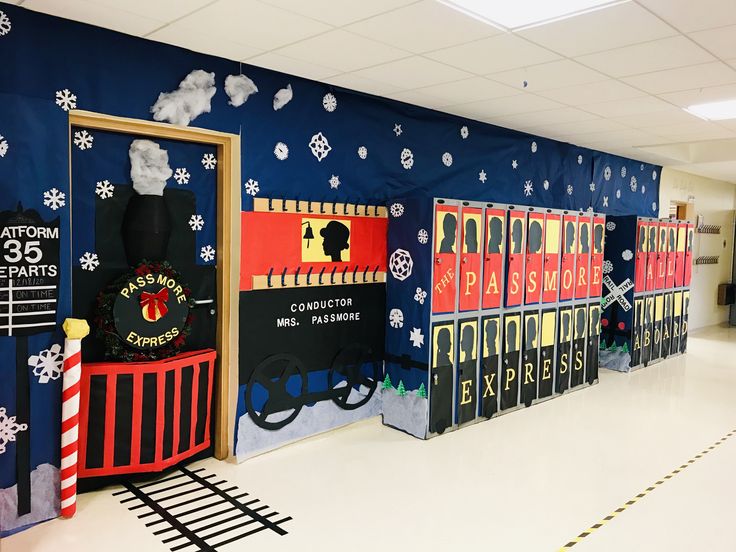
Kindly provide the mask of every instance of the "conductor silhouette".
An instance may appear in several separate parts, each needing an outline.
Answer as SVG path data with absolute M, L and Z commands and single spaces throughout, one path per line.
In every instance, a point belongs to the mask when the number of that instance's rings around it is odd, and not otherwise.
M 570 312 L 562 312 L 562 324 L 563 338 L 566 342 L 570 337 Z
M 652 318 L 653 302 L 647 299 L 647 303 L 644 310 L 644 322 L 645 324 L 649 324 L 652 322 Z
M 592 310 L 590 315 L 591 331 L 591 336 L 599 334 L 598 328 L 599 324 L 600 314 L 599 310 L 596 308 Z
M 529 228 L 528 245 L 529 253 L 540 253 L 542 246 L 542 228 L 541 224 L 537 221 L 532 221 Z
M 669 251 L 675 251 L 675 232 L 674 228 L 669 228 Z
M 475 330 L 472 325 L 468 324 L 463 327 L 460 346 L 464 356 L 463 361 L 473 361 L 473 351 L 475 343 Z
M 496 340 L 498 332 L 498 319 L 492 319 L 487 322 L 485 336 L 486 340 L 486 344 L 488 351 L 488 355 L 491 356 L 495 355 L 499 352 L 496 349 Z
M 436 342 L 437 349 L 436 354 L 437 362 L 437 366 L 451 366 L 452 364 L 449 353 L 451 349 L 451 335 L 448 328 L 441 328 L 438 332 Z
M 535 343 L 537 334 L 536 323 L 536 319 L 532 317 L 528 317 L 526 321 L 525 346 L 525 350 L 533 349 L 536 347 Z
M 666 232 L 664 228 L 662 228 L 660 232 L 660 237 L 659 248 L 660 252 L 665 250 L 666 238 Z
M 517 254 L 521 254 L 523 236 L 522 221 L 519 219 L 515 219 L 512 225 L 512 230 L 511 234 L 512 242 L 512 253 Z
M 590 249 L 589 238 L 589 233 L 588 224 L 582 224 L 580 230 L 581 253 L 590 253 L 589 247 Z
M 565 237 L 565 253 L 574 253 L 573 247 L 575 239 L 575 227 L 573 222 L 569 222 L 566 224 Z
M 594 227 L 594 239 L 595 243 L 594 246 L 596 253 L 603 253 L 603 224 L 596 224 Z
M 454 250 L 456 238 L 456 231 L 457 221 L 455 215 L 447 213 L 443 220 L 443 238 L 440 244 L 440 253 L 454 253 Z
M 643 252 L 644 252 L 645 248 L 646 238 L 646 229 L 642 228 L 639 234 L 639 236 L 638 251 Z
M 497 217 L 491 217 L 489 225 L 489 230 L 488 253 L 500 253 L 503 234 L 502 220 Z
M 506 328 L 506 348 L 507 352 L 512 352 L 517 350 L 516 342 L 517 328 L 517 324 L 515 320 L 510 320 Z
M 649 251 L 654 253 L 657 249 L 656 248 L 656 228 L 652 227 L 649 230 Z
M 465 228 L 464 237 L 467 253 L 478 253 L 478 237 L 477 224 L 474 218 L 470 218 L 466 221 Z
M 349 249 L 349 241 L 350 232 L 348 227 L 342 223 L 334 220 L 328 223 L 325 227 L 320 230 L 320 234 L 323 238 L 323 250 L 325 255 L 331 257 L 332 262 L 338 262 L 342 261 L 341 254 L 343 250 Z
M 575 325 L 575 339 L 580 339 L 585 337 L 585 318 L 586 318 L 584 309 L 578 309 L 575 315 L 576 316 Z

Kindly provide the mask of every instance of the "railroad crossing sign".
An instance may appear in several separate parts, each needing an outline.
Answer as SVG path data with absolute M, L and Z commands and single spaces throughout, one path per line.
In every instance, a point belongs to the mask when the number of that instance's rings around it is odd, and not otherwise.
M 601 309 L 606 309 L 608 305 L 615 301 L 619 303 L 624 311 L 628 311 L 633 307 L 625 297 L 625 293 L 634 287 L 634 285 L 629 278 L 625 279 L 618 287 L 609 276 L 605 275 L 603 278 L 603 283 L 610 292 L 610 293 L 603 298 L 601 304 Z

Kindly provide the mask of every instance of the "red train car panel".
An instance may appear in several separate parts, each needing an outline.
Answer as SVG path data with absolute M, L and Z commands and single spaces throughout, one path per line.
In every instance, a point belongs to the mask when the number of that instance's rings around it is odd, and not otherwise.
M 456 284 L 457 230 L 458 207 L 449 205 L 438 204 L 435 208 L 435 247 L 433 275 L 432 310 L 434 314 L 455 312 Z
M 589 275 L 591 251 L 591 232 L 592 220 L 590 216 L 586 215 L 580 215 L 578 222 L 578 246 L 576 266 L 575 291 L 575 299 L 583 299 L 588 297 L 589 287 Z
M 677 223 L 673 222 L 667 222 L 667 259 L 666 264 L 665 287 L 667 289 L 671 289 L 674 287 L 675 277 L 675 270 L 677 251 Z
M 559 297 L 560 301 L 572 300 L 575 289 L 575 259 L 577 247 L 577 215 L 563 215 L 563 250 L 561 260 L 561 272 L 560 276 L 561 280 Z
M 646 281 L 646 291 L 653 291 L 656 286 L 657 261 L 658 251 L 658 229 L 659 223 L 656 221 L 651 221 L 647 223 L 647 247 L 648 251 L 647 256 Z
M 645 291 L 646 287 L 647 254 L 648 252 L 648 224 L 640 218 L 637 222 L 637 242 L 635 262 L 635 284 L 634 289 L 636 293 Z
M 508 227 L 506 285 L 507 294 L 505 303 L 508 307 L 521 305 L 523 301 L 524 289 L 524 275 L 523 271 L 525 246 L 526 214 L 524 211 L 516 210 L 510 210 L 508 214 Z
M 527 246 L 525 272 L 526 278 L 525 304 L 529 305 L 536 304 L 540 302 L 543 283 L 543 261 L 544 231 L 545 215 L 541 212 L 530 212 L 528 216 Z
M 487 208 L 485 214 L 485 221 L 486 236 L 485 243 L 486 247 L 483 272 L 483 290 L 482 309 L 500 308 L 503 285 L 503 264 L 505 244 L 506 214 L 506 209 Z
M 483 242 L 483 230 L 482 217 L 483 213 L 481 208 L 463 207 L 462 212 L 461 244 L 459 305 L 459 311 L 478 310 L 480 305 L 481 285 L 481 249 Z
M 687 224 L 683 222 L 679 222 L 677 225 L 677 238 L 675 268 L 675 287 L 682 287 L 684 282 L 686 252 L 687 230 Z
M 545 245 L 544 260 L 544 273 L 542 297 L 543 303 L 553 303 L 557 301 L 559 290 L 559 272 L 561 231 L 562 221 L 561 215 L 548 213 L 545 217 L 545 232 L 544 241 Z
M 605 218 L 602 216 L 594 216 L 593 223 L 593 238 L 591 262 L 590 273 L 590 284 L 589 297 L 600 297 L 602 292 L 602 267 L 604 255 L 604 238 Z
M 660 290 L 664 288 L 666 279 L 667 247 L 667 231 L 668 223 L 661 221 L 658 226 L 657 239 L 657 259 L 655 279 L 655 289 Z
M 686 245 L 685 253 L 684 276 L 684 286 L 689 287 L 691 283 L 692 265 L 694 230 L 694 225 L 691 223 L 687 223 L 687 233 L 685 247 Z

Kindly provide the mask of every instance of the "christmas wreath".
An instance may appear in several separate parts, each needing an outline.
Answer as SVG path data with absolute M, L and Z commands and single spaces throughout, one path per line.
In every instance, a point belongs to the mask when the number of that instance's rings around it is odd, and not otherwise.
M 119 294 L 134 278 L 154 274 L 159 274 L 179 282 L 181 281 L 180 274 L 166 261 L 145 261 L 122 275 L 111 283 L 102 291 L 98 294 L 96 302 L 96 315 L 94 320 L 95 332 L 96 337 L 104 343 L 106 360 L 129 362 L 138 362 L 165 359 L 176 355 L 181 351 L 191 330 L 192 317 L 191 310 L 194 304 L 189 287 L 182 284 L 182 292 L 189 310 L 184 323 L 178 335 L 160 347 L 141 350 L 128 344 L 118 332 L 116 326 L 114 312 L 115 304 Z M 163 307 L 164 313 L 167 308 Z

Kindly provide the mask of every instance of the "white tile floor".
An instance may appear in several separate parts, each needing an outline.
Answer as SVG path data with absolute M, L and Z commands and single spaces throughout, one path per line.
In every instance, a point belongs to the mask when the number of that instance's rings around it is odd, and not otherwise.
M 690 336 L 690 353 L 628 375 L 602 371 L 600 385 L 426 442 L 383 427 L 376 418 L 305 441 L 237 465 L 209 460 L 197 463 L 295 519 L 284 524 L 289 534 L 281 537 L 266 530 L 228 546 L 225 550 L 311 551 L 442 550 L 554 551 L 736 427 L 736 329 L 714 328 Z M 736 511 L 736 435 L 643 498 L 572 549 L 576 551 L 735 551 L 736 541 L 733 522 Z M 55 520 L 2 541 L 2 552 L 49 552 L 67 549 L 75 552 L 162 551 L 169 550 L 107 490 L 80 496 L 78 515 L 72 520 Z

